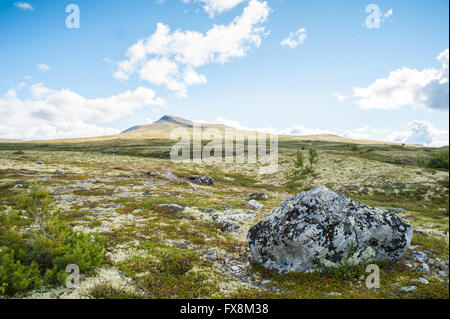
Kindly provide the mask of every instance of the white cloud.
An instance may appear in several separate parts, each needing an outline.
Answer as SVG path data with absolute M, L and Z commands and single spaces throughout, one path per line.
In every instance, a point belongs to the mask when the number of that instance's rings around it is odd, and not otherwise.
M 247 0 L 183 0 L 181 1 L 185 3 L 194 2 L 200 2 L 204 3 L 203 9 L 207 12 L 210 18 L 213 18 L 216 14 L 220 14 L 230 10 L 234 8 L 240 4 L 246 1 Z
M 113 75 L 118 79 L 124 80 L 136 72 L 141 79 L 157 85 L 165 85 L 168 89 L 177 92 L 178 96 L 187 97 L 187 86 L 206 83 L 206 77 L 197 73 L 194 69 L 209 63 L 227 63 L 233 58 L 244 57 L 252 47 L 259 47 L 262 39 L 266 35 L 265 29 L 262 25 L 267 19 L 270 9 L 266 1 L 251 0 L 240 16 L 236 17 L 229 25 L 215 25 L 204 34 L 196 31 L 185 31 L 179 30 L 171 31 L 169 26 L 158 22 L 156 31 L 147 38 L 138 41 L 127 50 L 127 59 L 117 63 L 117 70 Z
M 48 65 L 44 64 L 38 64 L 37 66 L 38 70 L 45 72 L 46 72 L 51 68 Z
M 437 147 L 447 145 L 449 145 L 449 132 L 444 130 L 440 130 L 435 127 L 427 121 L 416 120 L 408 124 L 408 130 L 403 132 L 392 132 L 390 138 L 399 142 L 411 144 L 417 144 L 421 145 Z
M 439 110 L 448 111 L 449 105 L 449 50 L 447 49 L 436 58 L 442 63 L 441 69 L 433 68 L 425 69 L 421 71 L 405 67 L 391 72 L 387 78 L 378 79 L 372 84 L 365 88 L 357 87 L 353 88 L 353 95 L 347 96 L 337 93 L 333 94 L 341 101 L 347 98 L 352 97 L 357 99 L 356 103 L 363 109 L 380 109 L 389 110 L 398 109 L 404 106 L 423 107 L 434 110 Z
M 307 37 L 307 34 L 305 29 L 304 28 L 300 28 L 297 32 L 291 32 L 288 37 L 281 42 L 281 45 L 286 46 L 287 46 L 293 49 L 302 44 L 303 44 Z
M 220 124 L 234 128 L 240 130 L 245 130 L 256 131 L 268 134 L 289 135 L 299 136 L 321 134 L 336 134 L 329 130 L 313 129 L 307 128 L 301 125 L 297 125 L 291 128 L 279 129 L 270 127 L 260 128 L 250 128 L 242 125 L 238 122 L 234 120 L 230 120 L 220 117 L 213 122 L 213 124 Z
M 24 2 L 16 2 L 15 1 L 14 6 L 25 11 L 30 11 L 34 10 L 34 9 L 31 4 Z
M 337 135 L 348 138 L 355 139 L 371 140 L 412 144 L 417 144 L 426 146 L 437 147 L 443 146 L 449 144 L 449 132 L 435 127 L 430 123 L 426 121 L 415 120 L 407 124 L 407 129 L 402 131 L 397 131 L 386 129 L 377 129 L 367 126 L 351 130 L 347 130 L 341 134 L 329 130 L 310 128 L 301 125 L 297 125 L 291 128 L 279 129 L 270 127 L 262 128 L 253 128 L 247 127 L 234 120 L 230 120 L 220 117 L 213 121 L 213 124 L 220 124 L 240 130 L 246 130 L 262 132 L 268 134 L 272 134 L 298 136 L 325 134 Z M 200 121 L 206 123 L 206 121 Z
M 107 123 L 118 119 L 125 115 L 130 114 L 135 110 L 144 106 L 153 105 L 161 105 L 165 102 L 161 98 L 157 98 L 154 91 L 148 88 L 140 87 L 133 91 L 127 91 L 123 93 L 105 98 L 88 99 L 69 89 L 54 90 L 46 87 L 41 83 L 36 83 L 23 90 L 24 84 L 3 94 L 0 98 L 0 137 L 5 138 L 34 139 L 66 138 L 73 137 L 83 137 L 116 134 L 118 130 L 110 128 L 104 128 L 92 123 Z
M 425 146 L 438 147 L 450 144 L 449 143 L 448 131 L 441 130 L 433 126 L 430 122 L 425 121 L 416 120 L 408 123 L 408 129 L 401 131 L 396 131 L 385 129 L 374 129 L 369 126 L 345 131 L 342 136 L 354 139 L 361 139 L 374 140 L 412 144 L 416 144 Z

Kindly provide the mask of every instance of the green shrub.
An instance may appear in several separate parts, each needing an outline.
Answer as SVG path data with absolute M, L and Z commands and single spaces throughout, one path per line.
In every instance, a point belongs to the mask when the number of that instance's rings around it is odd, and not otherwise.
M 9 295 L 19 292 L 24 292 L 31 289 L 40 288 L 44 282 L 43 278 L 41 278 L 39 268 L 36 262 L 33 262 L 29 265 L 24 265 L 14 257 L 14 250 L 3 245 L 0 249 L 0 281 L 2 288 L 0 291 L 0 295 L 4 294 Z
M 430 168 L 434 168 L 438 169 L 440 168 L 445 169 L 449 169 L 449 153 L 447 150 L 446 152 L 442 152 L 432 157 L 426 164 L 427 167 Z
M 104 262 L 103 238 L 96 234 L 86 234 L 74 231 L 66 224 L 57 219 L 52 209 L 52 200 L 42 188 L 36 187 L 28 195 L 24 194 L 19 201 L 22 206 L 20 211 L 0 212 L 0 294 L 11 296 L 31 290 L 39 288 L 44 285 L 51 285 L 64 284 L 67 277 L 66 267 L 70 264 L 76 264 L 79 268 L 81 274 L 87 274 Z M 39 207 L 47 209 L 46 216 L 44 223 L 39 225 L 40 231 L 36 232 L 33 230 L 34 222 L 34 214 L 23 214 L 23 207 L 30 207 L 33 212 L 33 204 L 40 203 Z

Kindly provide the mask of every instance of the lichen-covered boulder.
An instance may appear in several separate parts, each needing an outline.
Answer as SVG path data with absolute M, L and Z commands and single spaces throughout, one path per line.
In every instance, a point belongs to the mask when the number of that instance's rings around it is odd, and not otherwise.
M 267 269 L 272 269 L 282 272 L 303 272 L 315 270 L 321 267 L 339 267 L 343 262 L 354 265 L 375 261 L 383 261 L 394 262 L 402 258 L 406 252 L 412 238 L 412 227 L 401 218 L 392 212 L 370 207 L 352 200 L 342 194 L 334 192 L 322 186 L 307 192 L 302 192 L 287 199 L 266 218 L 251 228 L 247 238 L 250 249 L 255 261 Z

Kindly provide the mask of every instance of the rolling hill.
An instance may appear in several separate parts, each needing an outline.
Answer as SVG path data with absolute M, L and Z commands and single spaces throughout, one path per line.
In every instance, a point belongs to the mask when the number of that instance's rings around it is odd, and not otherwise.
M 169 115 L 165 115 L 157 121 L 150 124 L 134 126 L 126 130 L 119 134 L 107 136 L 84 138 L 58 139 L 52 140 L 45 140 L 46 143 L 73 143 L 98 142 L 120 140 L 137 140 L 160 139 L 169 139 L 172 130 L 178 128 L 192 129 L 194 122 L 189 120 L 174 116 Z M 280 135 L 279 139 L 291 141 L 323 141 L 339 143 L 361 144 L 368 145 L 401 145 L 401 143 L 397 143 L 381 141 L 352 139 L 330 134 L 320 134 L 316 135 L 292 136 Z M 211 124 L 201 123 L 202 130 L 213 128 L 222 131 L 230 127 L 220 124 Z M 234 130 L 238 133 L 246 134 L 250 131 Z M 26 143 L 42 143 L 42 141 L 23 142 Z M 407 145 L 417 147 L 419 145 Z

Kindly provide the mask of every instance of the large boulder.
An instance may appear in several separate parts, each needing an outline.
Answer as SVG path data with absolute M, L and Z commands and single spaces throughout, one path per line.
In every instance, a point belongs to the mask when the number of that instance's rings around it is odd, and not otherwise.
M 352 200 L 344 195 L 332 191 L 323 186 L 307 192 L 302 192 L 287 199 L 266 218 L 251 228 L 247 238 L 251 252 L 256 262 L 268 269 L 272 269 L 282 272 L 303 272 L 315 270 L 322 267 L 338 267 L 344 263 L 355 265 L 373 261 L 382 261 L 395 262 L 402 258 L 406 252 L 412 238 L 412 227 L 401 218 L 392 212 L 370 207 Z

